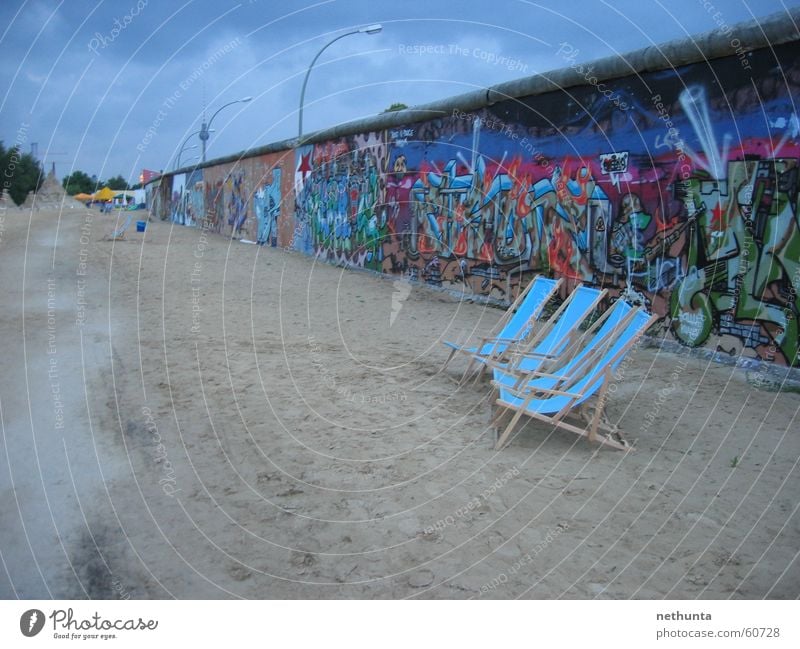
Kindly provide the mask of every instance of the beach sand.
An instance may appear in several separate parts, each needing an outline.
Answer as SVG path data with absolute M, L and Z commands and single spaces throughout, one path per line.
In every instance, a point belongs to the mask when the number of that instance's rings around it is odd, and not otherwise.
M 607 410 L 636 448 L 628 453 L 597 447 L 567 432 L 529 421 L 502 452 L 494 452 L 489 382 L 458 387 L 464 358 L 440 372 L 447 351 L 440 341 L 488 332 L 503 312 L 415 285 L 325 265 L 299 254 L 232 241 L 215 234 L 155 221 L 138 234 L 133 223 L 123 241 L 106 240 L 118 216 L 83 210 L 29 212 L 10 209 L 4 214 L 0 238 L 2 276 L 0 410 L 4 448 L 0 461 L 0 595 L 4 598 L 796 598 L 800 593 L 797 418 L 800 394 L 756 389 L 741 370 L 639 346 L 630 354 Z

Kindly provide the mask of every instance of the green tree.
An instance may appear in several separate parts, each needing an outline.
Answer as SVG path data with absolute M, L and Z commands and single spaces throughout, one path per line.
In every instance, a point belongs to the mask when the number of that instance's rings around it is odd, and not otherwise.
M 29 191 L 37 191 L 45 178 L 40 164 L 31 154 L 22 154 L 18 145 L 7 149 L 0 140 L 0 165 L 2 176 L 2 190 L 7 191 L 14 202 L 18 205 L 23 203 Z
M 113 190 L 126 190 L 128 187 L 128 182 L 120 175 L 116 176 L 108 179 L 103 185 L 108 187 Z
M 63 179 L 62 184 L 67 194 L 72 195 L 80 193 L 92 193 L 96 190 L 95 183 L 89 175 L 82 171 L 77 170 L 72 173 Z
M 398 111 L 408 108 L 406 104 L 400 102 L 396 102 L 392 104 L 387 108 L 383 111 L 384 113 Z

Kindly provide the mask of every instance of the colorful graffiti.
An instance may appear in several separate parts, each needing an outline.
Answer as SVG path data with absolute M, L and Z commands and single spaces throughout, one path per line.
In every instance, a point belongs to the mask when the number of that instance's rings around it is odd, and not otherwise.
M 171 218 L 190 225 L 201 211 L 220 233 L 249 237 L 265 246 L 286 246 L 335 264 L 365 268 L 480 294 L 508 299 L 531 274 L 541 272 L 609 289 L 612 296 L 640 302 L 662 317 L 663 331 L 687 346 L 701 346 L 785 364 L 799 364 L 800 223 L 797 212 L 800 166 L 800 121 L 794 109 L 792 86 L 770 82 L 777 55 L 786 79 L 800 78 L 797 42 L 751 53 L 752 78 L 743 74 L 736 56 L 609 82 L 626 107 L 608 101 L 589 86 L 507 101 L 468 113 L 457 111 L 434 120 L 305 145 L 293 151 L 205 168 L 202 179 L 172 177 Z M 284 172 L 283 159 L 294 165 L 294 176 Z
M 163 194 L 161 178 L 158 178 L 145 186 L 145 197 L 146 203 L 150 217 L 154 218 L 158 218 L 164 213 L 163 202 Z
M 180 174 L 172 177 L 172 187 L 169 211 L 169 218 L 173 223 L 188 226 L 194 226 L 204 213 L 205 193 L 202 173 L 199 169 L 187 174 Z
M 386 224 L 385 196 L 379 183 L 385 165 L 381 157 L 385 148 L 380 141 L 367 139 L 361 146 L 354 142 L 327 143 L 299 150 L 295 176 L 297 192 L 295 219 L 299 230 L 306 228 L 310 233 L 310 244 L 315 255 L 334 262 L 381 270 L 384 250 L 382 244 L 387 233 Z
M 215 177 L 218 174 L 209 173 L 209 170 L 205 170 L 204 177 L 205 199 L 205 222 L 207 228 L 218 233 L 222 233 L 224 222 L 224 183 L 221 178 Z
M 275 168 L 272 172 L 272 181 L 264 184 L 254 193 L 254 207 L 258 223 L 257 244 L 277 247 L 278 235 L 278 222 L 281 200 L 281 168 Z
M 227 175 L 225 182 L 224 203 L 227 222 L 231 232 L 231 236 L 236 237 L 243 235 L 248 214 L 248 195 L 244 169 L 236 168 Z
M 187 199 L 185 204 L 184 225 L 193 226 L 197 224 L 198 220 L 202 219 L 205 212 L 205 191 L 202 171 L 196 170 L 187 175 L 186 186 Z
M 170 211 L 169 218 L 174 223 L 182 225 L 186 225 L 185 218 L 188 196 L 186 190 L 186 174 L 179 174 L 172 177 L 172 189 L 170 203 Z
M 283 172 L 285 154 L 268 154 L 263 156 L 243 159 L 234 163 L 214 166 L 198 170 L 187 181 L 190 191 L 191 215 L 196 221 L 203 217 L 206 229 L 234 238 L 255 241 L 263 245 L 286 246 L 291 238 L 292 222 L 286 215 L 285 198 L 291 194 L 291 181 Z
M 642 275 L 640 265 L 652 266 L 652 251 L 644 258 L 645 245 L 652 247 L 654 235 L 665 236 L 665 222 L 643 212 L 640 198 L 634 192 L 621 197 L 622 207 L 613 235 L 619 249 L 609 258 L 609 238 L 613 209 L 607 192 L 595 181 L 590 162 L 565 158 L 559 161 L 527 160 L 517 153 L 513 158 L 506 149 L 491 157 L 478 152 L 483 120 L 475 117 L 471 134 L 472 160 L 466 160 L 460 150 L 454 158 L 437 161 L 433 155 L 438 143 L 404 141 L 401 150 L 391 138 L 381 158 L 372 151 L 359 151 L 354 143 L 340 142 L 337 147 L 309 147 L 299 153 L 296 173 L 298 190 L 297 219 L 310 224 L 313 234 L 313 254 L 344 263 L 404 274 L 438 284 L 443 281 L 469 283 L 476 292 L 507 294 L 509 274 L 532 270 L 551 272 L 578 281 L 599 282 L 598 275 L 613 274 Z M 657 270 L 645 269 L 653 291 L 666 288 L 677 279 L 675 260 L 659 259 Z M 413 127 L 399 131 L 405 138 L 416 133 Z M 625 245 L 625 237 L 634 239 L 635 245 Z
M 272 247 L 293 248 L 295 242 L 300 243 L 304 234 L 295 228 L 293 218 L 287 218 L 295 204 L 292 189 L 292 174 L 286 172 L 287 166 L 290 170 L 294 162 L 287 162 L 287 153 L 275 153 L 250 159 L 250 170 L 254 192 L 252 200 L 254 216 L 252 229 L 248 231 L 248 236 L 259 244 Z M 288 157 L 293 161 L 293 154 Z
M 296 157 L 303 176 L 299 205 L 314 230 L 314 254 L 344 263 L 366 266 L 437 284 L 463 284 L 476 292 L 506 296 L 513 278 L 532 270 L 611 289 L 615 295 L 643 303 L 664 317 L 664 323 L 680 342 L 692 346 L 713 344 L 717 349 L 796 365 L 798 349 L 798 290 L 800 283 L 800 231 L 797 209 L 800 122 L 785 97 L 771 97 L 772 122 L 767 130 L 759 124 L 763 98 L 733 82 L 728 91 L 737 93 L 739 114 L 721 118 L 719 109 L 726 99 L 699 82 L 667 95 L 675 79 L 656 74 L 647 83 L 659 91 L 644 97 L 626 88 L 620 90 L 639 111 L 639 140 L 652 141 L 652 148 L 634 143 L 629 119 L 609 118 L 603 129 L 603 149 L 587 143 L 597 140 L 590 115 L 578 116 L 570 122 L 574 134 L 549 133 L 532 115 L 547 123 L 546 105 L 525 113 L 512 103 L 437 120 L 435 128 L 419 124 L 368 136 L 386 145 L 377 157 L 372 150 L 360 150 L 355 138 L 310 146 Z M 744 129 L 747 133 L 734 152 L 729 143 Z M 729 80 L 724 67 L 732 61 L 719 61 L 717 72 Z M 547 100 L 559 102 L 557 92 Z
M 798 158 L 728 162 L 725 178 L 694 177 L 688 182 L 687 197 L 694 216 L 686 259 L 686 274 L 671 295 L 672 328 L 678 339 L 693 347 L 705 343 L 714 329 L 729 339 L 722 348 L 737 354 L 743 347 L 755 349 L 761 358 L 789 363 L 798 357 L 798 304 L 797 291 L 800 286 L 800 235 L 797 224 Z

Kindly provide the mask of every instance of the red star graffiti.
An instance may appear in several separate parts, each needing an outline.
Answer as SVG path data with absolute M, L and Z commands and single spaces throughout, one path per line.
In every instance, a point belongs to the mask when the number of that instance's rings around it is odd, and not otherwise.
M 299 166 L 297 170 L 302 176 L 303 183 L 306 177 L 311 170 L 311 151 L 306 155 L 301 155 L 301 161 Z
M 712 216 L 711 225 L 712 229 L 721 230 L 725 228 L 723 221 L 724 210 L 721 204 L 717 203 L 715 207 L 711 210 Z

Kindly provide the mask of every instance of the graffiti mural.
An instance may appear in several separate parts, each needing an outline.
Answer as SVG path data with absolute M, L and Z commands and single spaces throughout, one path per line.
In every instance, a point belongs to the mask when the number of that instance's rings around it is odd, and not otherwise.
M 687 199 L 694 215 L 686 261 L 686 275 L 671 294 L 672 328 L 679 340 L 691 346 L 705 344 L 714 329 L 728 338 L 727 343 L 736 354 L 743 347 L 755 349 L 761 358 L 789 363 L 798 356 L 798 284 L 800 280 L 800 236 L 797 225 L 798 158 L 794 158 L 728 162 L 724 178 L 716 179 L 710 176 L 694 177 L 688 183 Z
M 172 177 L 172 191 L 170 203 L 170 220 L 174 223 L 182 225 L 186 225 L 185 219 L 188 200 L 188 193 L 186 190 L 186 174 L 179 174 Z
M 298 150 L 295 172 L 296 202 L 296 231 L 307 230 L 311 250 L 305 250 L 323 259 L 337 263 L 382 270 L 383 252 L 382 243 L 386 229 L 385 194 L 379 182 L 385 168 L 385 144 L 372 134 L 366 139 L 315 145 Z M 303 249 L 304 244 L 297 244 L 297 249 Z
M 205 182 L 206 196 L 205 204 L 206 210 L 205 212 L 206 216 L 207 227 L 221 234 L 224 221 L 224 212 L 223 208 L 224 194 L 224 186 L 222 180 L 210 179 Z
M 225 179 L 225 212 L 227 221 L 232 237 L 238 237 L 242 235 L 247 218 L 248 196 L 245 178 L 245 170 L 239 166 L 231 171 Z
M 145 186 L 146 203 L 150 217 L 157 218 L 165 211 L 163 207 L 163 197 L 162 182 L 160 178 L 151 182 Z
M 258 245 L 269 245 L 276 248 L 278 239 L 278 222 L 281 198 L 281 168 L 275 168 L 272 172 L 272 182 L 263 184 L 254 194 L 254 207 L 258 224 L 257 241 Z
M 281 152 L 261 156 L 250 160 L 250 171 L 252 179 L 252 207 L 254 215 L 251 228 L 248 232 L 249 238 L 264 246 L 287 248 L 294 248 L 294 243 L 301 241 L 303 233 L 293 228 L 293 219 L 287 218 L 294 206 L 291 170 L 295 156 Z
M 503 297 L 514 291 L 514 281 L 536 271 L 611 289 L 612 294 L 644 304 L 659 314 L 676 339 L 689 346 L 712 345 L 721 350 L 784 363 L 797 363 L 800 238 L 797 210 L 800 123 L 787 97 L 762 95 L 744 85 L 734 58 L 714 61 L 715 73 L 727 83 L 707 84 L 697 68 L 646 75 L 647 93 L 633 80 L 620 80 L 618 94 L 626 99 L 627 111 L 596 99 L 592 87 L 571 91 L 576 104 L 598 109 L 565 114 L 563 94 L 555 93 L 504 103 L 472 113 L 455 113 L 432 122 L 312 145 L 297 153 L 298 216 L 312 225 L 313 254 L 340 263 L 374 268 L 431 283 Z M 730 96 L 736 96 L 737 115 L 723 113 Z M 765 108 L 771 120 L 765 128 L 761 110 Z M 680 83 L 698 77 L 699 83 Z
M 202 170 L 196 170 L 187 175 L 186 186 L 187 198 L 184 219 L 184 225 L 190 226 L 194 226 L 202 219 L 205 212 L 205 189 Z
M 733 355 L 797 365 L 799 348 L 800 224 L 797 209 L 800 168 L 800 126 L 793 95 L 800 91 L 800 46 L 795 42 L 749 53 L 747 75 L 736 56 L 606 81 L 615 102 L 590 85 L 498 102 L 468 113 L 456 110 L 435 119 L 310 143 L 295 149 L 207 167 L 201 178 L 173 176 L 169 218 L 190 224 L 202 210 L 218 232 L 250 239 L 268 247 L 287 247 L 335 264 L 369 269 L 467 292 L 509 300 L 536 272 L 566 278 L 565 291 L 580 283 L 607 288 L 612 299 L 624 298 L 643 304 L 661 317 L 661 332 L 690 347 L 703 346 Z

